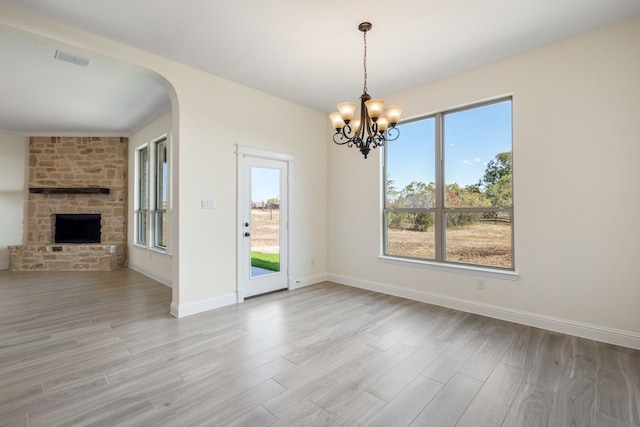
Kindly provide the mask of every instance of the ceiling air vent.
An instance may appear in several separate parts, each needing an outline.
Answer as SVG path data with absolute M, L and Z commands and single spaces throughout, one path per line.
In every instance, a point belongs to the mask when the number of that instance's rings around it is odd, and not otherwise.
M 56 50 L 55 57 L 57 59 L 66 62 L 81 66 L 86 68 L 90 65 L 91 59 L 86 58 L 75 55 L 64 51 Z

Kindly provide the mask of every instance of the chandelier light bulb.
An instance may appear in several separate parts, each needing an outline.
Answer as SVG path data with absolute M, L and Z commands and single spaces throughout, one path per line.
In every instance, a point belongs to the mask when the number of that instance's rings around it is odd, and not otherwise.
M 378 131 L 381 132 L 385 132 L 387 129 L 389 125 L 389 121 L 388 120 L 385 116 L 382 116 L 378 118 L 376 123 L 378 128 Z
M 338 111 L 343 120 L 347 123 L 352 120 L 355 114 L 356 106 L 356 102 L 344 102 L 337 105 Z
M 358 134 L 360 130 L 361 124 L 361 118 L 357 117 L 359 118 L 352 119 L 354 120 L 350 123 L 351 129 L 354 134 Z
M 365 102 L 365 105 L 367 109 L 367 112 L 370 118 L 375 121 L 379 117 L 381 116 L 383 112 L 384 100 L 378 99 L 373 99 Z
M 391 106 L 393 107 L 389 107 L 384 110 L 384 114 L 387 118 L 389 122 L 390 123 L 394 125 L 398 123 L 400 119 L 403 108 L 399 106 Z
M 342 129 L 345 125 L 345 123 L 340 113 L 338 112 L 332 112 L 329 117 L 332 122 L 332 124 L 334 129 Z

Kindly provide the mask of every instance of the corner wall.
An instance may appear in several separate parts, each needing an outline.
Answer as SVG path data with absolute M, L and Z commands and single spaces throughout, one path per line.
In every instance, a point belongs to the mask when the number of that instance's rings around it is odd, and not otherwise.
M 133 269 L 170 287 L 172 286 L 172 262 L 171 247 L 165 252 L 159 251 L 133 244 L 134 240 L 134 224 L 136 188 L 135 181 L 135 171 L 136 151 L 141 145 L 149 144 L 153 140 L 166 134 L 168 138 L 170 153 L 172 148 L 172 112 L 168 112 L 159 118 L 133 134 L 129 137 L 128 170 L 128 186 L 129 190 L 127 223 L 129 223 L 127 237 L 128 251 L 128 266 Z M 172 213 L 169 206 L 168 219 Z M 172 162 L 171 155 L 168 161 Z
M 379 183 L 381 179 L 380 150 L 364 162 L 357 152 L 330 144 L 329 155 L 329 278 L 340 282 L 410 297 L 439 304 L 634 347 L 640 348 L 640 290 L 637 267 L 640 256 L 640 197 L 636 183 L 640 181 L 640 151 L 638 119 L 640 115 L 640 18 L 636 18 L 443 80 L 388 97 L 388 103 L 404 106 L 404 118 L 410 118 L 513 93 L 513 135 L 515 264 L 519 277 L 516 281 L 469 272 L 453 272 L 388 263 L 380 260 L 381 185 L 361 186 L 361 182 Z M 475 289 L 478 277 L 485 278 L 486 290 Z

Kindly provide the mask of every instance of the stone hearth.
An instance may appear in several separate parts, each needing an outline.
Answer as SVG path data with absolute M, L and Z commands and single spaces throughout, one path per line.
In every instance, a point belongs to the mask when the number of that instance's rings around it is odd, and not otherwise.
M 51 245 L 31 245 L 9 246 L 10 256 L 10 264 L 15 271 L 30 270 L 53 271 L 96 270 L 111 270 L 123 266 L 125 262 L 125 245 L 84 244 L 53 244 Z

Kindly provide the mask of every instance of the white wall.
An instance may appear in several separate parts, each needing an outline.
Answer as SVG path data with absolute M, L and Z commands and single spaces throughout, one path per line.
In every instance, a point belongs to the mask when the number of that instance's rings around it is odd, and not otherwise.
M 381 189 L 377 185 L 361 186 L 360 182 L 378 182 L 380 178 L 379 151 L 365 161 L 357 152 L 333 145 L 329 150 L 329 270 L 334 280 L 505 318 L 634 346 L 640 346 L 640 280 L 637 267 L 640 256 L 640 168 L 638 164 L 640 157 L 640 19 L 634 19 L 503 61 L 389 97 L 389 103 L 404 105 L 406 119 L 507 94 L 513 94 L 513 142 L 515 229 L 515 262 L 519 279 L 515 281 L 488 276 L 485 290 L 476 290 L 477 275 L 395 265 L 379 261 Z
M 9 265 L 9 256 L 7 246 L 22 244 L 23 236 L 24 198 L 26 193 L 25 186 L 26 163 L 28 156 L 28 138 L 17 135 L 0 134 L 0 269 L 7 269 Z
M 127 262 L 129 267 L 161 282 L 168 286 L 172 286 L 172 258 L 170 252 L 162 252 L 133 244 L 134 238 L 135 194 L 135 173 L 136 151 L 138 147 L 148 143 L 166 134 L 169 142 L 169 150 L 171 150 L 172 112 L 168 112 L 159 118 L 133 134 L 129 137 L 128 156 L 128 182 L 127 249 L 128 253 Z M 168 208 L 168 217 L 170 218 L 172 212 Z
M 48 46 L 70 49 L 79 54 L 102 55 L 145 68 L 166 87 L 171 96 L 173 111 L 172 129 L 173 137 L 173 232 L 172 281 L 173 294 L 172 311 L 176 313 L 199 311 L 235 302 L 236 282 L 236 144 L 294 155 L 293 171 L 295 180 L 291 197 L 290 260 L 290 276 L 296 278 L 320 277 L 327 272 L 326 189 L 327 169 L 326 118 L 324 114 L 260 92 L 154 55 L 0 5 L 0 23 L 10 28 L 12 33 L 32 39 L 44 38 Z M 216 210 L 200 210 L 200 200 L 205 197 L 216 200 Z M 311 266 L 311 258 L 315 259 L 315 266 Z M 283 127 L 283 118 L 288 121 Z
M 217 295 L 228 300 L 236 288 L 236 235 L 242 230 L 236 230 L 236 144 L 293 155 L 293 182 L 290 200 L 290 277 L 305 278 L 326 272 L 326 155 L 326 116 L 318 112 L 203 73 L 194 75 L 186 82 L 190 87 L 175 86 L 180 97 L 179 188 L 178 202 L 180 219 L 179 224 L 180 282 L 190 284 L 179 297 L 189 302 L 207 301 L 211 306 L 217 303 L 210 298 Z M 201 198 L 215 199 L 216 209 L 200 209 Z M 287 118 L 287 126 L 282 126 L 282 117 Z M 311 258 L 316 259 L 315 266 L 311 266 Z

